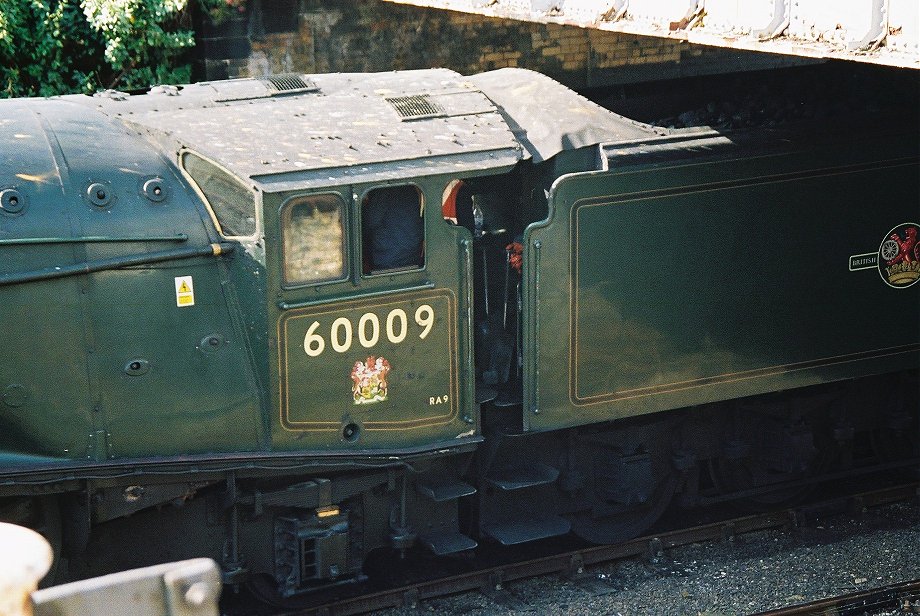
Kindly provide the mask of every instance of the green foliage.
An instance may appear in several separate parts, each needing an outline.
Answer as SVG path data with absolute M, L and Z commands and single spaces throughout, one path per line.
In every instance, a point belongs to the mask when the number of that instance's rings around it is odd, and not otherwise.
M 200 7 L 208 13 L 212 24 L 220 24 L 235 16 L 245 13 L 247 0 L 199 0 Z
M 179 28 L 184 17 L 187 0 L 82 0 L 83 11 L 91 27 L 105 39 L 105 59 L 117 73 L 112 83 L 124 89 L 144 87 L 157 83 L 172 83 L 189 80 L 188 67 L 175 68 L 176 61 L 186 49 L 195 45 L 192 30 Z
M 97 67 L 104 45 L 101 36 L 90 29 L 77 0 L 0 0 L 0 87 L 4 96 L 45 96 L 59 93 L 92 90 L 98 81 Z
M 141 88 L 157 83 L 189 82 L 190 68 L 182 56 L 195 44 L 186 0 L 0 0 L 0 94 L 7 96 L 44 96 L 111 88 L 127 90 Z M 203 0 L 206 7 L 216 0 Z

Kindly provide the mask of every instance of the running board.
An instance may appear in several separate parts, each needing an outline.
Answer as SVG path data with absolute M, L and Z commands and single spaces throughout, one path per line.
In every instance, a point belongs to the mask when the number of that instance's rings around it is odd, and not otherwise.
M 477 493 L 476 488 L 462 481 L 452 481 L 454 482 L 432 483 L 417 483 L 416 488 L 419 493 L 436 502 L 444 502 L 457 499 Z
M 442 556 L 462 552 L 476 548 L 478 544 L 476 541 L 469 537 L 460 533 L 448 533 L 434 533 L 420 536 L 419 540 L 424 545 L 433 553 L 438 556 Z
M 503 545 L 509 546 L 566 534 L 570 531 L 571 525 L 569 521 L 559 516 L 554 516 L 549 518 L 521 521 L 511 521 L 495 524 L 488 524 L 483 527 L 483 532 Z
M 525 466 L 501 467 L 493 469 L 485 479 L 491 484 L 505 491 L 509 491 L 550 484 L 556 481 L 560 473 L 558 469 L 539 463 L 532 463 Z

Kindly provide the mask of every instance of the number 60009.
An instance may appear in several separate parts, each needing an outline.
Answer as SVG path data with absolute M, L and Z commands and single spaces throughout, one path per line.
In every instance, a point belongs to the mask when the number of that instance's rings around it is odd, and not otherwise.
M 402 343 L 409 334 L 409 325 L 407 313 L 402 308 L 395 308 L 389 312 L 382 323 L 377 314 L 370 312 L 364 314 L 359 318 L 356 327 L 348 317 L 340 317 L 334 320 L 329 329 L 328 340 L 333 350 L 339 353 L 344 353 L 352 347 L 355 337 L 361 346 L 368 349 L 374 347 L 383 335 L 390 343 L 397 344 Z M 326 346 L 326 340 L 321 333 L 316 333 L 321 327 L 320 321 L 314 321 L 304 336 L 303 347 L 308 356 L 315 357 L 323 353 Z M 414 322 L 421 328 L 416 335 L 423 340 L 430 332 L 434 324 L 435 315 L 432 307 L 425 303 L 414 311 Z

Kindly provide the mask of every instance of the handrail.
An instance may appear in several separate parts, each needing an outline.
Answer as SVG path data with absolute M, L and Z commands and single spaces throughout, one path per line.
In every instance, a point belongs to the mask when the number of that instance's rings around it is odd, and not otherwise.
M 425 281 L 424 283 L 412 286 L 394 289 L 388 289 L 365 292 L 359 292 L 349 293 L 332 297 L 326 297 L 296 302 L 290 302 L 282 300 L 278 301 L 277 305 L 280 310 L 287 310 L 311 307 L 335 301 L 340 301 L 366 299 L 392 295 L 398 293 L 407 293 L 415 291 L 431 289 L 436 285 L 431 281 Z
M 93 273 L 101 271 L 120 269 L 124 267 L 168 261 L 187 259 L 202 256 L 218 256 L 224 254 L 232 254 L 237 244 L 225 242 L 220 242 L 201 247 L 192 247 L 145 253 L 120 256 L 67 265 L 53 266 L 36 270 L 0 275 L 0 286 L 5 286 Z
M 540 381 L 539 348 L 540 321 L 539 310 L 539 295 L 541 291 L 541 255 L 542 243 L 540 239 L 533 241 L 533 260 L 534 282 L 532 293 L 531 325 L 528 329 L 528 335 L 532 337 L 531 360 L 531 372 L 530 413 L 535 414 L 540 414 L 539 385 Z
M 147 242 L 184 242 L 189 240 L 188 235 L 182 233 L 171 236 L 127 237 L 107 236 L 58 237 L 35 237 L 4 239 L 0 239 L 0 246 L 7 245 L 61 244 L 86 243 Z

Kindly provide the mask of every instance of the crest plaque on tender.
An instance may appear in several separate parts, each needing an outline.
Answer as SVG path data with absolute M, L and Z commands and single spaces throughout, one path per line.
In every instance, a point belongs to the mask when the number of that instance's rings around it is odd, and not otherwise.
M 904 223 L 892 229 L 882 242 L 879 248 L 878 257 L 878 270 L 884 281 L 889 285 L 896 288 L 906 288 L 916 283 L 920 277 L 920 244 L 918 238 L 920 227 L 915 223 Z

